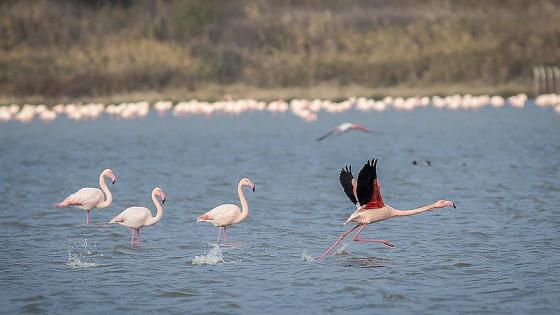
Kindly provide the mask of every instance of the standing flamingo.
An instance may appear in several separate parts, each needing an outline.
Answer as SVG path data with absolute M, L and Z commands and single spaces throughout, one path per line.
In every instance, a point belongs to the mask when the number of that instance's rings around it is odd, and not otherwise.
M 373 131 L 361 125 L 352 123 L 343 123 L 330 130 L 329 132 L 322 136 L 318 138 L 317 137 L 317 141 L 320 141 L 332 135 L 342 134 L 351 130 L 357 130 L 369 133 L 374 133 Z
M 157 187 L 152 190 L 152 200 L 156 207 L 157 213 L 153 218 L 150 209 L 143 207 L 130 207 L 126 209 L 112 219 L 111 219 L 109 223 L 116 223 L 130 228 L 132 234 L 131 243 L 131 247 L 133 247 L 136 239 L 138 248 L 141 248 L 141 241 L 139 232 L 141 228 L 155 224 L 162 218 L 163 212 L 163 205 L 166 199 L 166 195 L 161 188 Z M 159 202 L 156 197 L 161 197 L 161 205 Z
M 236 204 L 225 204 L 216 207 L 197 218 L 197 222 L 209 222 L 218 228 L 218 235 L 217 240 L 219 243 L 221 230 L 223 227 L 224 231 L 223 241 L 227 240 L 227 227 L 234 224 L 237 224 L 244 220 L 248 215 L 248 205 L 242 189 L 245 186 L 251 187 L 254 192 L 255 190 L 255 185 L 248 178 L 244 178 L 239 181 L 237 189 L 241 204 L 241 209 Z
M 456 208 L 454 202 L 445 200 L 440 200 L 432 204 L 411 210 L 397 210 L 388 205 L 384 204 L 381 194 L 376 169 L 377 159 L 373 159 L 370 163 L 369 159 L 360 172 L 357 181 L 353 177 L 351 169 L 347 167 L 342 169 L 340 173 L 340 181 L 344 191 L 352 203 L 356 205 L 357 209 L 346 221 L 344 224 L 351 222 L 358 224 L 346 232 L 341 234 L 334 244 L 318 257 L 318 259 L 322 258 L 328 254 L 349 234 L 359 227 L 362 226 L 352 240 L 361 243 L 381 243 L 393 248 L 395 246 L 388 240 L 362 239 L 358 237 L 368 224 L 396 217 L 413 215 L 434 209 L 449 206 Z
M 116 177 L 111 169 L 106 169 L 99 175 L 99 184 L 102 189 L 94 188 L 82 188 L 73 194 L 67 197 L 63 202 L 55 204 L 56 207 L 64 207 L 72 205 L 76 206 L 78 208 L 86 211 L 86 224 L 89 224 L 89 214 L 91 209 L 98 208 L 107 208 L 112 202 L 112 195 L 105 182 L 104 178 L 105 176 L 111 178 L 113 185 L 116 181 Z

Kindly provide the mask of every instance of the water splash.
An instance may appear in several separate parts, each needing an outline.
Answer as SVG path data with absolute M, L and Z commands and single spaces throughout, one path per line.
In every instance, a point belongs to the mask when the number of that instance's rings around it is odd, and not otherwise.
M 213 265 L 218 263 L 225 262 L 224 261 L 220 247 L 216 244 L 212 244 L 212 247 L 205 255 L 195 256 L 192 261 L 192 265 L 201 265 L 208 264 Z
M 342 243 L 342 244 L 338 246 L 336 250 L 336 254 L 339 255 L 345 254 L 347 253 L 346 249 L 348 245 L 346 243 Z
M 94 260 L 97 256 L 96 251 L 96 246 L 88 244 L 88 240 L 85 238 L 77 242 L 70 244 L 68 250 L 68 259 L 67 264 L 70 269 L 78 269 L 89 268 L 97 266 Z
M 308 253 L 306 249 L 305 251 L 302 252 L 302 256 L 301 256 L 304 262 L 305 261 L 313 261 L 314 259 L 310 253 L 309 255 L 309 251 Z

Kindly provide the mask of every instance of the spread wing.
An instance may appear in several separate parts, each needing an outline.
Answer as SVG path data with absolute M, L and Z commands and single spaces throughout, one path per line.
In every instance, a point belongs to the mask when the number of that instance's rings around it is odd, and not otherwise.
M 357 187 L 357 194 L 358 200 L 360 205 L 365 205 L 365 209 L 374 209 L 383 207 L 384 205 L 381 195 L 379 185 L 377 178 L 376 166 L 378 161 L 379 160 L 375 159 L 371 161 L 368 160 L 360 172 L 358 176 Z
M 330 136 L 336 132 L 333 130 L 330 131 L 324 135 L 316 139 L 318 141 L 320 141 Z
M 354 178 L 352 174 L 351 166 L 349 167 L 347 166 L 341 170 L 339 178 L 342 186 L 345 193 L 352 202 L 354 205 L 358 202 L 354 193 L 354 184 L 353 182 Z

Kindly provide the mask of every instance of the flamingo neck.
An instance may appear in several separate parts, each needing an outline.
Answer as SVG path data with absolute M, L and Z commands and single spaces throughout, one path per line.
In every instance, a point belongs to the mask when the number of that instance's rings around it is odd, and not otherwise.
M 243 186 L 240 182 L 238 185 L 238 194 L 240 199 L 241 205 L 241 213 L 239 217 L 236 221 L 236 223 L 238 223 L 244 220 L 248 215 L 249 207 L 248 209 L 248 204 L 244 195 L 243 188 L 242 190 Z
M 97 208 L 104 208 L 109 206 L 112 202 L 112 195 L 105 182 L 105 179 L 103 173 L 99 175 L 99 182 L 101 189 L 105 195 L 106 199 L 104 201 L 97 205 Z
M 424 212 L 429 211 L 435 208 L 434 205 L 430 204 L 432 205 L 427 205 L 422 207 L 410 210 L 394 210 L 394 216 L 409 216 L 418 214 Z
M 153 217 L 150 216 L 147 220 L 144 226 L 148 226 L 152 225 L 156 223 L 162 218 L 163 212 L 163 208 L 156 196 L 155 193 L 152 192 L 152 200 L 154 204 L 156 207 L 157 212 L 155 216 Z

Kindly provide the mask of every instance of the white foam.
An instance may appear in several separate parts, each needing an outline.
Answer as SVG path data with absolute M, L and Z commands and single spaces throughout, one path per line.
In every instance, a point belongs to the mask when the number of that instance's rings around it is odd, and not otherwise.
M 315 259 L 306 251 L 305 250 L 302 254 L 302 257 L 303 261 L 312 261 Z
M 96 266 L 96 263 L 92 261 L 84 261 L 80 258 L 80 254 L 74 253 L 68 253 L 68 260 L 67 264 L 70 268 L 71 269 L 80 269 L 94 267 Z
M 192 261 L 192 265 L 201 265 L 208 264 L 212 265 L 220 263 L 224 261 L 220 247 L 216 244 L 212 244 L 212 247 L 205 255 L 195 256 Z
M 337 249 L 336 250 L 336 254 L 338 255 L 347 253 L 346 251 L 347 245 L 348 244 L 344 243 L 340 245 L 339 245 Z
M 67 264 L 70 269 L 77 269 L 90 268 L 98 265 L 93 261 L 96 256 L 95 251 L 95 246 L 89 245 L 87 239 L 83 239 L 70 245 L 68 249 L 68 259 Z

